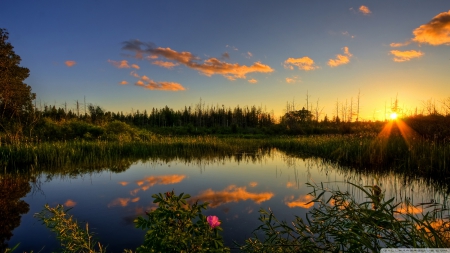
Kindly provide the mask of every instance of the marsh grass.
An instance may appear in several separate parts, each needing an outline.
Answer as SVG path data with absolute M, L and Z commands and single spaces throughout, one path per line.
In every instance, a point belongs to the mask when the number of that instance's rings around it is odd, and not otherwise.
M 99 139 L 90 141 L 80 140 L 57 142 L 28 142 L 11 145 L 1 145 L 0 150 L 0 165 L 4 171 L 11 171 L 19 169 L 62 168 L 103 168 L 110 167 L 112 171 L 125 171 L 133 161 L 146 160 L 152 157 L 158 157 L 162 159 L 182 158 L 186 159 L 227 156 L 244 153 L 254 153 L 262 150 L 267 151 L 274 148 L 283 151 L 289 155 L 305 157 L 319 157 L 325 161 L 343 167 L 349 167 L 359 170 L 377 172 L 392 172 L 404 174 L 410 177 L 431 178 L 445 184 L 450 177 L 450 141 L 444 140 L 417 138 L 406 140 L 399 134 L 394 133 L 387 137 L 381 137 L 376 134 L 362 134 L 303 136 L 294 137 L 288 136 L 261 138 L 201 136 L 161 136 L 153 135 L 145 139 L 130 141 L 108 140 Z
M 254 232 L 254 236 L 246 240 L 245 244 L 239 247 L 244 252 L 378 252 L 383 248 L 445 248 L 450 246 L 450 224 L 447 210 L 444 206 L 437 203 L 426 203 L 419 205 L 428 211 L 418 214 L 398 210 L 401 203 L 394 203 L 394 197 L 385 201 L 381 189 L 377 186 L 362 186 L 351 184 L 365 194 L 367 200 L 361 203 L 355 200 L 354 196 L 344 191 L 328 189 L 322 186 L 308 185 L 313 188 L 310 194 L 313 198 L 314 208 L 308 212 L 305 219 L 296 216 L 293 222 L 279 221 L 271 210 L 260 209 L 260 218 L 261 224 Z

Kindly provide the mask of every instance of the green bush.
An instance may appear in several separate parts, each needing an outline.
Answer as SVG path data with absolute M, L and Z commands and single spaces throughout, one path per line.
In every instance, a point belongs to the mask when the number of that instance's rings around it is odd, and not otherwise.
M 208 203 L 198 204 L 197 202 L 192 205 L 186 202 L 190 195 L 181 193 L 178 197 L 173 191 L 162 194 L 161 193 L 152 195 L 155 199 L 153 202 L 158 204 L 158 208 L 153 211 L 147 213 L 147 219 L 140 217 L 135 220 L 136 227 L 149 230 L 146 233 L 143 245 L 138 248 L 136 252 L 229 252 L 229 248 L 224 247 L 223 240 L 219 233 L 222 229 L 219 222 L 213 223 L 212 219 L 218 219 L 214 216 L 209 216 L 208 218 L 201 213 L 202 210 L 207 208 Z

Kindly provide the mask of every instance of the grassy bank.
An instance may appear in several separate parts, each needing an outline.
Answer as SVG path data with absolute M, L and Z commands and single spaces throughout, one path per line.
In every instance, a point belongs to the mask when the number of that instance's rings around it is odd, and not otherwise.
M 74 141 L 22 143 L 11 145 L 4 145 L 0 147 L 0 164 L 5 171 L 33 166 L 35 168 L 44 167 L 48 168 L 74 165 L 78 168 L 82 165 L 89 168 L 107 167 L 119 171 L 126 170 L 132 161 L 143 160 L 153 157 L 173 159 L 178 158 L 188 159 L 227 156 L 240 153 L 252 153 L 258 150 L 269 150 L 274 147 L 291 155 L 310 156 L 317 156 L 337 165 L 351 167 L 359 170 L 392 171 L 414 176 L 440 179 L 444 180 L 450 177 L 450 142 L 418 138 L 406 141 L 400 134 L 394 133 L 387 137 L 371 134 L 303 136 L 293 137 L 288 136 L 280 137 L 256 138 L 230 137 L 198 136 L 169 137 L 153 136 L 144 140 L 130 141 L 114 141 L 97 139 L 92 141 L 78 140 Z

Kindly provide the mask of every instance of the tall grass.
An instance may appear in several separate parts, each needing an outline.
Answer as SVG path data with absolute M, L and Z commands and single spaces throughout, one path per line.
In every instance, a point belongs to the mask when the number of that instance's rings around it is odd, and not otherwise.
M 134 161 L 157 157 L 163 159 L 176 157 L 185 159 L 227 156 L 239 153 L 253 153 L 258 150 L 268 150 L 275 148 L 294 156 L 317 156 L 328 162 L 365 171 L 382 171 L 402 173 L 412 177 L 433 178 L 445 182 L 450 176 L 450 141 L 417 138 L 406 141 L 398 134 L 393 134 L 387 138 L 382 138 L 375 134 L 353 134 L 351 135 L 328 135 L 289 137 L 252 138 L 201 136 L 189 137 L 154 136 L 133 141 L 104 140 L 100 139 L 89 141 L 81 140 L 58 142 L 28 142 L 11 145 L 4 145 L 0 147 L 0 165 L 3 170 L 8 171 L 20 168 L 40 168 L 75 167 L 82 165 L 89 168 L 109 167 L 113 170 L 122 171 Z

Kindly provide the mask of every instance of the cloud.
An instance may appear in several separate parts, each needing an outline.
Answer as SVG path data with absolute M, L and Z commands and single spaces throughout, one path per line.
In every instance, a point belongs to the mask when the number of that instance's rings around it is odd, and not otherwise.
M 393 60 L 396 62 L 403 62 L 408 61 L 414 58 L 418 58 L 424 55 L 425 54 L 420 51 L 412 50 L 406 51 L 392 50 L 391 49 L 390 54 L 394 55 L 394 56 Z
M 311 202 L 314 198 L 313 196 L 309 195 L 300 196 L 296 199 L 294 201 L 294 197 L 293 195 L 285 198 L 284 201 L 287 206 L 291 208 L 297 207 L 306 208 L 306 209 L 311 208 L 314 204 L 315 203 Z
M 118 68 L 130 68 L 129 64 L 128 66 L 128 61 L 126 60 L 118 61 L 108 60 L 108 62 L 112 64 L 114 66 Z
M 77 63 L 75 61 L 69 60 L 64 62 L 66 63 L 64 64 L 68 67 L 71 67 L 75 65 Z
M 152 64 L 160 66 L 166 68 L 170 69 L 174 67 L 179 65 L 179 63 L 176 63 L 164 61 L 153 61 Z
M 68 199 L 64 204 L 64 206 L 69 207 L 74 207 L 77 203 L 74 201 L 70 199 Z
M 248 59 L 252 58 L 253 56 L 254 55 L 250 52 L 248 52 L 245 54 L 243 55 Z
M 138 197 L 135 198 L 118 198 L 114 200 L 108 204 L 108 207 L 119 206 L 124 207 L 128 206 L 129 202 L 135 203 L 133 202 L 138 202 L 140 198 Z
M 362 6 L 359 7 L 359 11 L 365 15 L 367 15 L 371 13 L 371 12 L 367 6 L 362 5 Z
M 292 78 L 288 77 L 285 78 L 286 82 L 290 84 L 298 82 L 302 82 L 301 81 L 298 76 L 293 76 Z
M 228 53 L 229 52 L 226 52 L 222 54 L 222 59 L 229 59 L 230 57 Z
M 405 46 L 410 44 L 410 41 L 405 41 L 407 42 L 399 43 L 390 43 L 390 46 L 393 47 L 400 47 Z
M 418 214 L 423 212 L 423 208 L 421 207 L 416 207 L 412 205 L 404 203 L 402 203 L 395 211 L 401 214 Z
M 136 69 L 140 69 L 140 67 L 136 64 L 132 64 L 131 67 Z
M 420 26 L 413 31 L 414 38 L 411 40 L 420 43 L 428 44 L 436 46 L 439 45 L 450 45 L 450 10 L 447 12 L 443 12 L 435 16 L 431 21 L 426 24 Z
M 230 48 L 235 51 L 239 51 L 238 50 L 236 47 L 232 46 L 226 45 L 226 48 Z
M 133 71 L 129 74 L 139 79 L 135 84 L 137 86 L 143 87 L 143 88 L 151 90 L 159 90 L 174 91 L 178 91 L 187 90 L 181 84 L 174 82 L 167 82 L 163 81 L 161 82 L 157 82 L 144 75 L 142 77 L 138 75 L 136 71 Z
M 336 59 L 329 59 L 328 63 L 327 64 L 331 67 L 336 67 L 344 64 L 348 64 L 350 61 L 350 57 L 351 59 L 352 55 L 349 51 L 348 47 L 345 47 L 341 49 L 344 51 L 344 55 L 340 54 L 336 55 Z
M 173 174 L 174 175 L 172 175 L 149 176 L 135 182 L 140 187 L 136 189 L 135 189 L 130 192 L 130 194 L 134 196 L 135 195 L 141 190 L 145 191 L 149 189 L 151 187 L 155 185 L 159 185 L 174 184 L 180 183 L 185 177 L 186 179 L 186 175 Z
M 344 31 L 346 32 L 342 32 L 342 35 L 346 36 L 350 36 L 352 39 L 356 37 L 354 35 L 350 35 L 348 31 Z
M 128 82 L 124 80 L 119 83 L 122 85 L 127 85 L 128 83 Z
M 287 188 L 291 188 L 295 187 L 295 184 L 291 182 L 287 182 L 286 186 Z
M 121 184 L 119 185 L 125 186 L 129 183 L 128 182 L 122 181 L 117 183 Z
M 271 199 L 275 195 L 271 192 L 253 193 L 247 191 L 245 186 L 243 187 L 238 187 L 235 185 L 230 185 L 223 190 L 215 192 L 211 189 L 202 192 L 197 196 L 193 197 L 189 202 L 194 203 L 199 200 L 203 201 L 208 202 L 210 207 L 214 208 L 226 203 L 233 202 L 237 202 L 242 201 L 251 200 L 258 204 Z
M 221 75 L 228 79 L 232 80 L 238 78 L 245 79 L 247 74 L 255 72 L 268 73 L 275 71 L 270 66 L 262 64 L 261 62 L 256 62 L 249 66 L 237 64 L 238 63 L 231 64 L 213 57 L 203 60 L 189 52 L 180 52 L 167 48 L 157 47 L 152 43 L 145 43 L 138 40 L 133 40 L 124 42 L 123 50 L 128 50 L 134 52 L 136 58 L 141 58 L 145 55 L 156 57 L 162 57 L 168 60 L 184 65 L 189 68 L 199 71 L 200 73 L 209 77 L 216 74 Z
M 258 82 L 256 79 L 252 79 L 248 80 L 248 82 L 254 84 Z
M 299 70 L 303 70 L 308 71 L 318 69 L 319 67 L 315 65 L 314 61 L 310 58 L 306 56 L 305 56 L 301 58 L 287 58 L 289 59 L 285 60 L 284 65 L 285 68 L 293 70 L 295 65 L 296 66 L 297 66 Z

